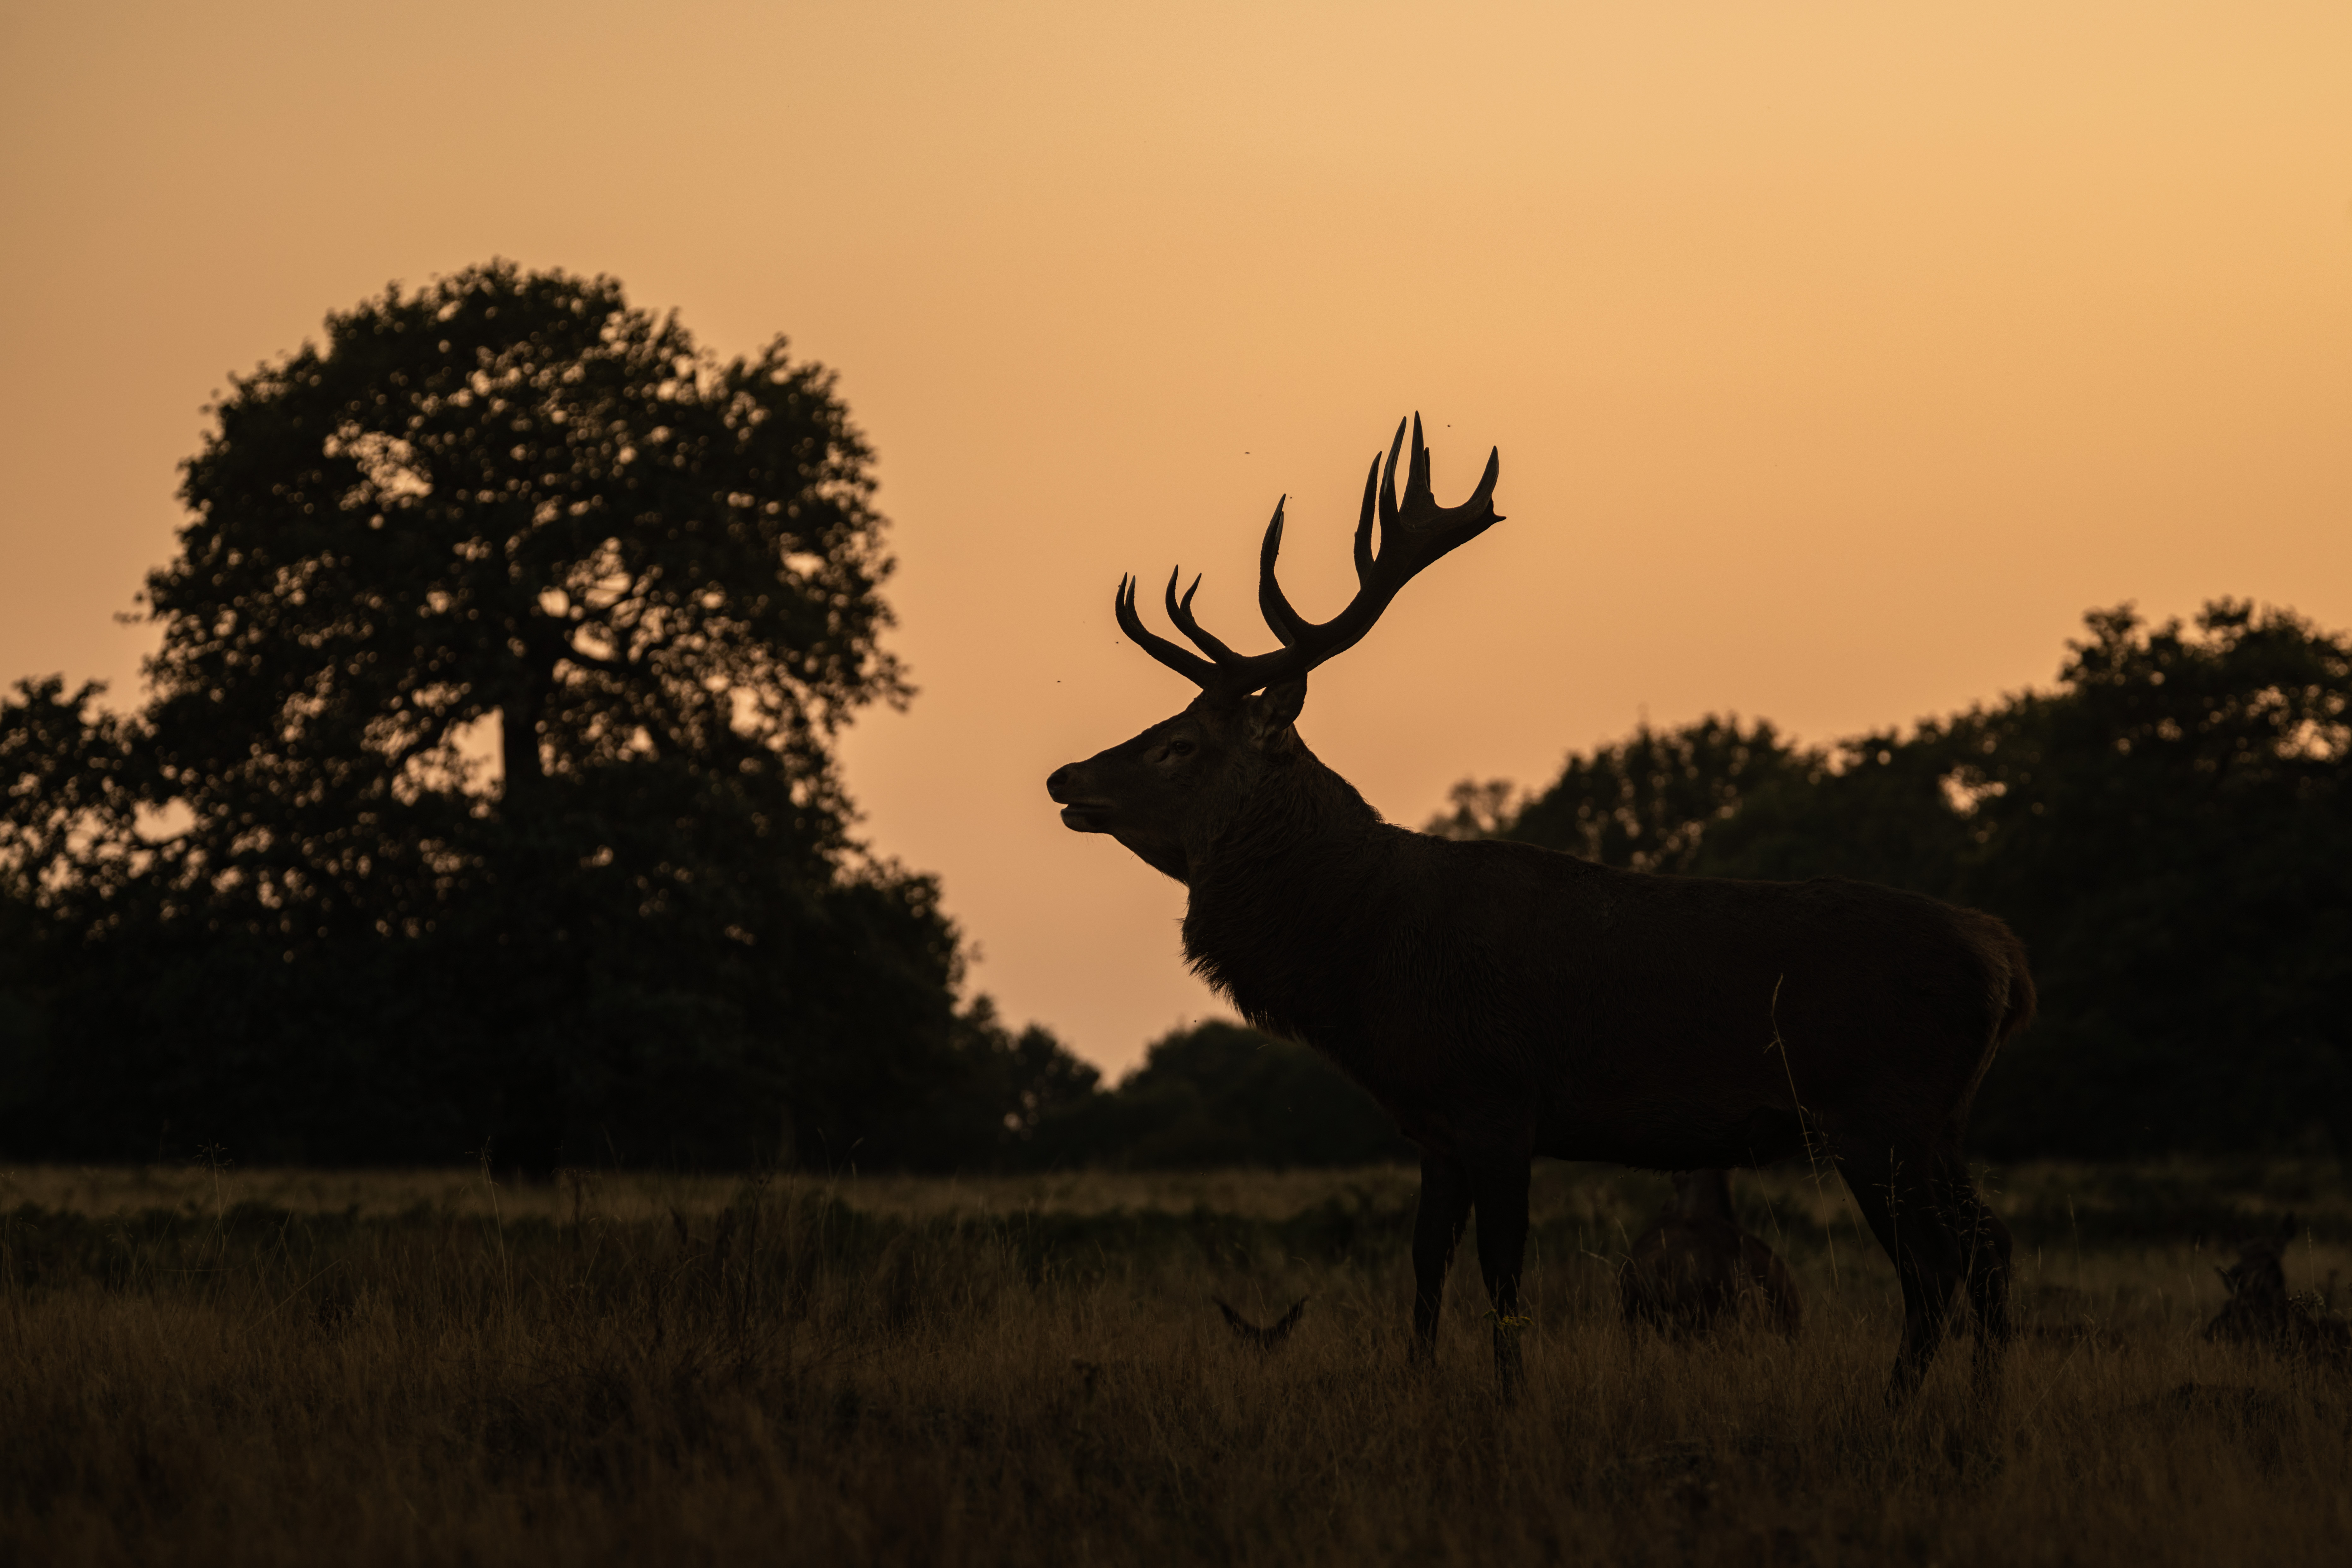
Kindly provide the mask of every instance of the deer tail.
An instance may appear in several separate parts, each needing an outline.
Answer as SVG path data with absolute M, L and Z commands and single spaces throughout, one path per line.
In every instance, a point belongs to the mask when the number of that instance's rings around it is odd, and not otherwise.
M 2007 999 L 1996 1030 L 1997 1042 L 2004 1043 L 2030 1024 L 2036 1013 L 2037 994 L 2022 942 L 2013 933 L 2003 931 L 2007 939 L 2001 953 L 2007 972 Z
M 1992 916 L 1968 910 L 1976 949 L 1983 963 L 1991 1027 L 1974 1068 L 1951 1110 L 1949 1131 L 1955 1152 L 1980 1085 L 2004 1045 L 2031 1022 L 2035 1014 L 2037 996 L 2023 943 L 2007 925 Z

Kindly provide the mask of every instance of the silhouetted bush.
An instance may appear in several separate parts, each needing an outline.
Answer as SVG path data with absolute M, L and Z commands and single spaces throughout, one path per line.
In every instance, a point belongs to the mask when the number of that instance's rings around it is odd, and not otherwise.
M 1172 1032 L 1150 1046 L 1144 1065 L 1110 1092 L 1073 1099 L 1044 1117 L 1018 1159 L 1029 1164 L 1100 1164 L 1145 1170 L 1242 1166 L 1273 1169 L 1349 1165 L 1418 1159 L 1418 1151 L 1400 1136 L 1391 1120 L 1369 1096 L 1307 1048 L 1230 1022 L 1211 1022 Z

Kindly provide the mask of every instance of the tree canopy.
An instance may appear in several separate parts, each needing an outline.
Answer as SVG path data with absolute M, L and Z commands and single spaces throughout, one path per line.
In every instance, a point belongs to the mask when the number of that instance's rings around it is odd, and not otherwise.
M 684 757 L 792 803 L 776 826 L 822 854 L 837 841 L 841 805 L 825 742 L 858 706 L 905 694 L 896 664 L 876 641 L 890 618 L 878 589 L 892 567 L 871 502 L 870 454 L 823 366 L 792 362 L 781 337 L 751 358 L 719 363 L 677 323 L 626 306 L 618 284 L 491 265 L 329 318 L 327 341 L 242 379 L 217 410 L 218 426 L 186 468 L 181 558 L 149 577 L 147 600 L 163 632 L 152 719 L 170 777 L 219 794 L 260 769 L 273 793 L 405 802 L 452 797 L 475 763 L 461 746 L 469 727 L 490 723 L 506 806 L 536 799 L 544 782 L 630 763 Z M 276 738 L 260 762 L 246 743 L 257 732 Z
M 489 1144 L 532 1163 L 604 1153 L 733 1161 L 790 1148 L 806 1158 L 923 1159 L 909 1139 L 984 1143 L 1002 1131 L 1022 1043 L 987 1016 L 954 1016 L 960 949 L 929 879 L 869 858 L 856 846 L 831 744 L 858 709 L 910 690 L 886 648 L 887 555 L 866 445 L 824 367 L 792 359 L 781 336 L 750 357 L 720 361 L 676 321 L 628 305 L 619 283 L 491 263 L 329 316 L 324 338 L 236 381 L 185 474 L 179 556 L 147 580 L 146 608 L 163 634 L 143 711 L 118 719 L 56 682 L 25 685 L 0 718 L 0 757 L 16 779 L 1 855 L 19 922 L 33 910 L 57 959 L 38 1043 L 18 1047 L 16 1135 L 93 1153 L 196 1136 L 308 1159 L 449 1158 Z M 971 1131 L 940 1124 L 940 1084 L 969 1079 Z

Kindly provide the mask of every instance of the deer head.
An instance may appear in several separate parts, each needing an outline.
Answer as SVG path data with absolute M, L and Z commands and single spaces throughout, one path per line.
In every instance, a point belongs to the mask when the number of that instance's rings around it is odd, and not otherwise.
M 1199 651 L 1163 638 L 1145 626 L 1136 608 L 1137 580 L 1124 576 L 1114 602 L 1118 624 L 1150 657 L 1196 684 L 1201 693 L 1185 710 L 1093 758 L 1055 770 L 1046 784 L 1066 826 L 1076 831 L 1108 833 L 1158 870 L 1185 881 L 1192 858 L 1271 772 L 1309 758 L 1292 727 L 1304 703 L 1308 672 L 1360 641 L 1406 583 L 1429 564 L 1502 520 L 1491 507 L 1500 458 L 1493 452 L 1475 491 L 1462 505 L 1441 509 L 1433 499 L 1429 455 L 1415 415 L 1404 495 L 1398 498 L 1395 476 L 1407 426 L 1402 420 L 1383 467 L 1376 454 L 1368 475 L 1353 547 L 1360 588 L 1346 607 L 1327 622 L 1309 623 L 1294 609 L 1276 579 L 1276 561 L 1284 530 L 1284 504 L 1278 501 L 1263 540 L 1258 598 L 1262 614 L 1282 647 L 1255 655 L 1240 654 L 1200 626 L 1191 607 L 1201 579 L 1178 595 L 1181 569 L 1171 574 L 1163 596 L 1168 618 Z
M 2236 1263 L 2226 1268 L 2215 1268 L 2231 1298 L 2251 1301 L 2285 1301 L 2287 1294 L 2284 1267 L 2284 1253 L 2295 1232 L 2295 1215 L 2288 1214 L 2276 1235 L 2236 1239 L 2240 1257 Z

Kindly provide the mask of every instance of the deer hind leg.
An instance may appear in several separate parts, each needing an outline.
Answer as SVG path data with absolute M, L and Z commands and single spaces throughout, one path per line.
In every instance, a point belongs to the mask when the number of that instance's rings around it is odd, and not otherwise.
M 1905 1333 L 1887 1391 L 1890 1403 L 1901 1404 L 1916 1390 L 1944 1338 L 1967 1272 L 1965 1256 L 1931 1179 L 1937 1166 L 1931 1156 L 1896 1150 L 1839 1150 L 1838 1162 L 1851 1192 L 1877 1240 L 1895 1266 L 1905 1302 Z
M 1437 1332 L 1445 1277 L 1472 1207 L 1473 1192 L 1467 1169 L 1449 1156 L 1425 1151 L 1412 1238 L 1412 1257 L 1415 1284 L 1412 1358 L 1420 1364 L 1433 1364 Z
M 1477 1217 L 1477 1253 L 1493 1311 L 1493 1344 L 1498 1384 L 1506 1398 L 1516 1397 L 1524 1382 L 1521 1338 L 1528 1323 L 1518 1297 L 1529 1218 L 1528 1211 L 1531 1161 L 1521 1155 L 1483 1162 L 1470 1173 Z

